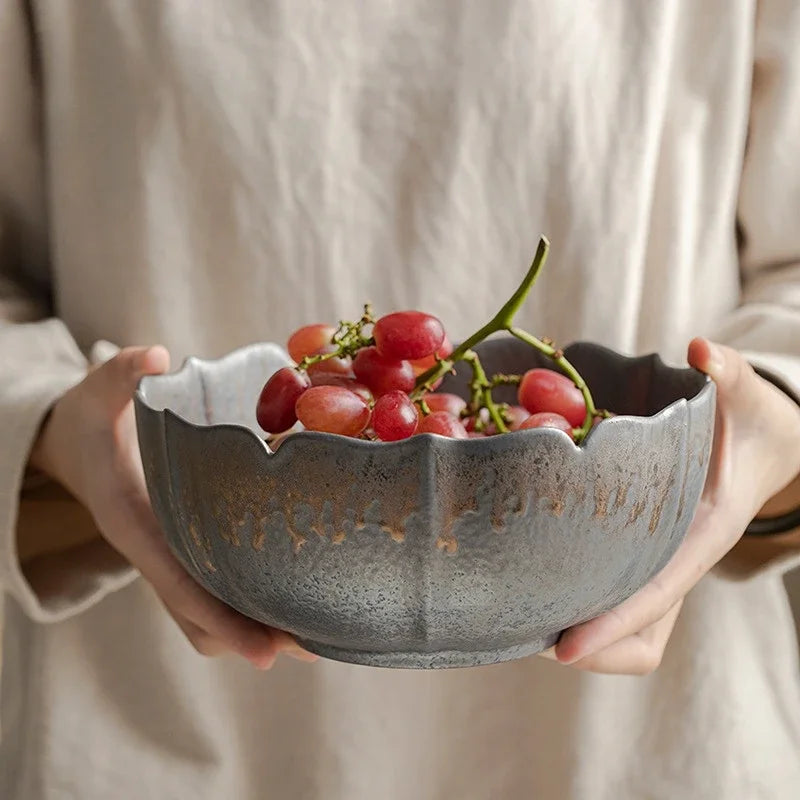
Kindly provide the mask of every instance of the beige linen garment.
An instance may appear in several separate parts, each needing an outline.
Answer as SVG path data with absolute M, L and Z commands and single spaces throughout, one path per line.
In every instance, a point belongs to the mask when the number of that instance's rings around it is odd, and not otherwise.
M 0 4 L 0 401 L 0 580 L 5 594 L 0 795 L 5 800 L 259 799 L 390 800 L 496 799 L 595 800 L 779 800 L 800 797 L 800 702 L 796 641 L 780 575 L 796 554 L 766 548 L 737 581 L 719 573 L 703 580 L 687 599 L 661 668 L 649 678 L 585 675 L 535 657 L 492 667 L 437 673 L 384 671 L 325 662 L 310 666 L 287 662 L 266 675 L 232 659 L 206 660 L 193 652 L 149 590 L 96 539 L 86 542 L 80 508 L 33 488 L 19 501 L 27 452 L 46 407 L 81 377 L 95 342 L 166 344 L 177 362 L 190 353 L 213 357 L 253 340 L 281 340 L 301 322 L 352 316 L 368 298 L 381 309 L 420 307 L 441 315 L 456 340 L 481 323 L 505 299 L 526 267 L 541 231 L 553 240 L 552 260 L 520 318 L 524 325 L 563 342 L 586 337 L 630 353 L 657 349 L 679 362 L 693 333 L 715 334 L 800 386 L 800 12 L 797 0 L 627 0 L 505 0 L 501 2 L 221 0 L 7 0 Z M 19 564 L 15 532 L 20 525 L 28 538 L 52 533 L 75 547 Z

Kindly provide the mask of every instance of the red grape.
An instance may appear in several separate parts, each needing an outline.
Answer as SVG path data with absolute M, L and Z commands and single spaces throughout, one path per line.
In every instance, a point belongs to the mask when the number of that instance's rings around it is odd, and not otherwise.
M 332 381 L 335 377 L 344 380 L 355 380 L 355 376 L 352 368 L 352 364 L 349 358 L 342 358 L 336 357 L 309 366 L 306 371 L 312 383 L 316 385 L 333 385 Z
M 530 414 L 524 407 L 516 405 L 511 405 L 505 411 L 505 416 L 509 430 L 513 431 L 518 430 L 525 421 L 529 418 Z
M 316 375 L 324 374 L 337 375 L 343 377 L 354 377 L 352 369 L 352 363 L 350 357 L 339 357 L 337 356 L 309 365 L 306 371 L 311 379 Z M 338 348 L 334 345 L 327 345 L 312 355 L 318 355 L 332 352 Z
M 356 394 L 369 404 L 373 402 L 373 396 L 369 389 L 362 384 L 357 382 L 354 377 L 348 377 L 334 373 L 316 372 L 310 376 L 312 386 L 321 386 L 325 385 L 338 386 L 348 389 Z
M 345 388 L 338 386 L 315 386 L 306 390 L 299 398 L 296 405 L 297 417 L 307 430 L 320 431 L 348 436 L 357 436 L 365 430 L 370 420 L 370 409 L 362 398 Z
M 353 370 L 357 379 L 364 384 L 378 397 L 390 391 L 399 390 L 408 393 L 412 391 L 414 387 L 415 378 L 412 367 L 408 361 L 402 360 L 387 359 L 379 353 L 376 347 L 368 347 L 359 351 L 353 362 Z
M 337 328 L 324 324 L 312 324 L 300 328 L 291 335 L 288 341 L 287 348 L 290 356 L 295 362 L 299 362 L 305 357 L 322 352 L 325 347 L 331 345 L 333 336 Z
M 586 413 L 585 401 L 582 394 L 569 378 L 552 370 L 539 368 L 526 371 L 519 388 L 518 395 L 520 403 L 532 414 L 540 412 L 551 412 L 562 415 L 574 428 L 583 424 Z
M 358 396 L 371 407 L 375 401 L 371 391 L 365 386 L 357 382 L 347 383 L 346 388 Z
M 437 363 L 436 356 L 442 359 L 446 359 L 453 352 L 453 348 L 446 334 L 442 344 L 435 353 L 420 359 L 412 359 L 411 362 L 415 375 L 421 374 L 431 368 Z
M 401 311 L 382 316 L 374 325 L 373 334 L 378 351 L 384 357 L 397 360 L 420 359 L 435 353 L 443 344 L 445 333 L 442 324 L 437 318 L 419 311 Z
M 310 384 L 306 375 L 290 367 L 284 367 L 275 372 L 266 383 L 262 390 L 257 404 L 256 415 L 259 425 L 266 431 L 270 433 L 281 433 L 292 427 L 297 420 L 295 409 L 296 402 L 308 388 Z
M 417 429 L 417 433 L 427 433 L 436 434 L 451 438 L 464 439 L 468 438 L 468 434 L 464 426 L 449 413 L 442 411 L 438 411 L 430 414 L 422 418 Z
M 547 427 L 556 428 L 565 432 L 572 436 L 573 427 L 562 415 L 551 412 L 538 412 L 528 417 L 520 426 L 519 429 L 527 429 L 543 427 Z
M 471 432 L 475 431 L 477 421 L 480 420 L 486 427 L 488 424 L 490 419 L 488 411 L 486 408 L 480 408 L 477 415 L 468 417 L 464 420 L 464 424 L 467 431 Z
M 450 393 L 443 392 L 441 393 L 429 393 L 424 396 L 424 400 L 431 412 L 445 411 L 457 419 L 460 419 L 461 412 L 466 408 L 467 404 L 465 400 L 458 396 Z
M 505 418 L 507 421 L 507 427 L 509 431 L 518 430 L 523 422 L 530 416 L 529 412 L 524 408 L 520 406 L 509 406 L 505 411 Z M 497 434 L 497 429 L 494 423 L 492 422 L 486 426 L 486 431 L 489 435 L 493 435 Z
M 385 394 L 378 399 L 373 410 L 372 422 L 375 433 L 382 441 L 395 441 L 407 438 L 414 434 L 418 424 L 418 415 L 417 408 L 405 393 L 398 390 L 394 390 Z

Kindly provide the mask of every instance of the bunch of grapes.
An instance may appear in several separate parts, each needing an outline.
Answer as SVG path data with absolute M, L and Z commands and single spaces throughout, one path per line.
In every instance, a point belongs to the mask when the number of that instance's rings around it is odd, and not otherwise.
M 548 339 L 538 339 L 512 325 L 512 318 L 536 278 L 547 254 L 547 242 L 543 238 L 533 265 L 519 289 L 490 322 L 454 349 L 439 318 L 419 311 L 399 311 L 375 319 L 368 305 L 358 322 L 343 321 L 336 327 L 324 324 L 307 325 L 294 332 L 288 340 L 288 351 L 297 366 L 280 368 L 264 385 L 257 403 L 257 421 L 270 435 L 282 434 L 300 422 L 305 429 L 386 442 L 404 440 L 416 434 L 429 433 L 454 438 L 484 437 L 527 428 L 550 427 L 562 430 L 579 443 L 594 423 L 610 412 L 596 410 L 586 383 Z M 560 371 L 533 368 L 522 375 L 487 375 L 473 346 L 499 330 L 505 330 L 550 357 Z M 461 360 L 471 365 L 470 400 L 437 390 L 442 379 Z M 504 384 L 517 387 L 517 406 L 494 402 L 491 390 Z

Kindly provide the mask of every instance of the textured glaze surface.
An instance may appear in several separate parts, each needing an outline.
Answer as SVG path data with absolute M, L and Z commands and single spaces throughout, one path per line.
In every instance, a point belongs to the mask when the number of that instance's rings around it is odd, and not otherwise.
M 715 392 L 713 384 L 695 370 L 667 368 L 656 356 L 628 359 L 596 345 L 579 343 L 565 351 L 590 384 L 598 404 L 626 415 L 599 424 L 579 449 L 559 430 L 540 428 L 490 438 L 457 441 L 426 435 L 389 445 L 313 433 L 292 436 L 273 454 L 261 438 L 254 416 L 255 401 L 266 378 L 288 360 L 275 344 L 252 345 L 213 363 L 189 359 L 176 374 L 144 378 L 135 399 L 140 446 L 151 500 L 172 550 L 198 582 L 242 613 L 295 634 L 311 650 L 339 660 L 382 666 L 427 668 L 475 665 L 524 656 L 552 645 L 563 628 L 593 617 L 626 599 L 664 566 L 683 539 L 702 492 L 711 449 Z M 489 371 L 517 372 L 550 363 L 514 339 L 485 342 L 479 349 Z M 446 387 L 463 394 L 463 369 Z

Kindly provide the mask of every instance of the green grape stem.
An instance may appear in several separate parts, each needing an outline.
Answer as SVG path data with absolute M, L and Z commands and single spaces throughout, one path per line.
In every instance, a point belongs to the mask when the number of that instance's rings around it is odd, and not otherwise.
M 540 339 L 513 325 L 513 320 L 537 279 L 547 258 L 550 242 L 542 235 L 530 268 L 517 289 L 493 318 L 456 348 L 446 359 L 438 360 L 436 364 L 418 377 L 411 398 L 417 400 L 432 389 L 436 382 L 453 369 L 457 361 L 470 361 L 473 371 L 472 391 L 480 380 L 478 375 L 482 374 L 485 386 L 481 383 L 480 390 L 487 408 L 499 432 L 508 431 L 507 427 L 497 406 L 491 398 L 492 383 L 487 379 L 479 360 L 472 351 L 473 347 L 495 333 L 507 332 L 529 345 L 551 359 L 562 372 L 569 377 L 582 394 L 586 405 L 586 414 L 582 427 L 574 429 L 573 434 L 576 443 L 580 443 L 591 429 L 594 419 L 598 414 L 590 390 L 577 370 L 565 357 L 562 351 L 556 348 L 549 339 Z M 498 381 L 497 385 L 513 385 L 519 376 L 494 376 Z M 488 404 L 484 394 L 488 393 Z
M 374 345 L 374 339 L 370 336 L 364 336 L 363 329 L 368 325 L 374 324 L 375 320 L 370 304 L 366 304 L 361 318 L 356 322 L 340 321 L 337 330 L 333 335 L 330 343 L 336 347 L 332 352 L 306 356 L 298 363 L 296 369 L 300 371 L 306 371 L 309 366 L 337 357 L 354 357 L 360 349 Z
M 462 356 L 462 360 L 472 366 L 473 376 L 470 386 L 472 395 L 472 408 L 476 414 L 481 406 L 486 408 L 492 421 L 495 425 L 498 433 L 508 432 L 508 428 L 499 408 L 494 402 L 491 392 L 491 384 L 477 354 L 473 350 L 469 350 Z
M 591 429 L 594 419 L 599 413 L 596 408 L 590 390 L 581 375 L 565 357 L 562 351 L 519 328 L 511 327 L 509 333 L 542 353 L 553 361 L 565 375 L 570 378 L 575 385 L 582 393 L 586 407 L 586 415 L 582 426 L 574 430 L 574 436 L 577 442 L 582 441 Z
M 519 375 L 494 374 L 489 380 L 492 389 L 502 386 L 519 386 L 523 377 Z
M 301 371 L 306 371 L 309 366 L 328 360 L 335 357 L 339 357 L 343 354 L 341 348 L 340 348 L 329 353 L 306 356 L 296 365 L 296 370 Z
M 491 393 L 494 388 L 507 385 L 518 386 L 522 376 L 499 374 L 488 377 L 473 347 L 495 333 L 506 332 L 527 344 L 551 359 L 582 393 L 586 407 L 586 415 L 582 427 L 573 429 L 573 439 L 579 444 L 591 429 L 595 418 L 607 418 L 608 412 L 596 409 L 590 390 L 579 373 L 549 338 L 538 338 L 515 326 L 513 320 L 536 281 L 546 261 L 550 242 L 542 235 L 529 270 L 516 290 L 493 318 L 459 345 L 446 359 L 437 357 L 436 364 L 419 376 L 410 395 L 411 399 L 419 404 L 423 416 L 431 412 L 423 398 L 445 374 L 454 372 L 455 363 L 461 361 L 468 363 L 472 369 L 470 414 L 476 414 L 485 406 L 498 432 L 508 432 L 503 406 L 495 403 Z M 332 352 L 303 357 L 297 366 L 297 370 L 304 371 L 310 366 L 336 357 L 354 357 L 361 348 L 374 345 L 374 337 L 364 335 L 364 328 L 376 322 L 371 307 L 367 304 L 360 319 L 356 322 L 341 321 L 331 340 L 335 347 Z

